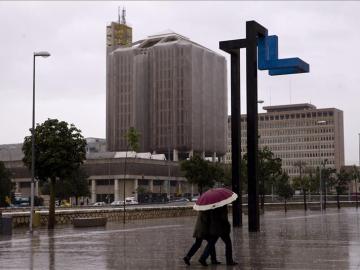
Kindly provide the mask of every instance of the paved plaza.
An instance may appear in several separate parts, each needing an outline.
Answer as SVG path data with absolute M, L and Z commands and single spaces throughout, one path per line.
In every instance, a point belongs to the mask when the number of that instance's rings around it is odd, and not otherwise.
M 104 228 L 75 229 L 71 226 L 58 226 L 53 232 L 48 232 L 45 228 L 37 231 L 32 237 L 24 229 L 15 229 L 11 238 L 2 236 L 0 240 L 0 269 L 84 269 L 88 270 L 97 269 L 207 269 L 196 262 L 200 254 L 196 254 L 190 267 L 183 263 L 182 258 L 193 242 L 192 234 L 195 217 L 174 218 L 130 221 L 124 225 L 119 222 L 111 222 Z M 318 211 L 309 211 L 305 215 L 303 211 L 293 210 L 286 214 L 280 211 L 268 211 L 261 219 L 261 233 L 248 233 L 246 217 L 243 228 L 233 230 L 232 235 L 234 250 L 234 258 L 240 265 L 233 267 L 227 267 L 223 264 L 216 266 L 209 266 L 208 269 L 360 269 L 360 226 L 359 213 L 353 208 L 345 208 L 338 211 L 334 209 L 328 209 L 326 213 L 322 214 Z M 224 248 L 223 242 L 219 241 L 217 245 L 218 260 L 225 263 Z

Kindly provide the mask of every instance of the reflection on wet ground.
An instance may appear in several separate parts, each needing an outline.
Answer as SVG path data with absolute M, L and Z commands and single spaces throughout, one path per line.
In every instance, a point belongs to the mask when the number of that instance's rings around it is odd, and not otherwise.
M 112 222 L 107 224 L 106 228 L 96 228 L 76 229 L 69 226 L 58 226 L 53 232 L 41 228 L 32 236 L 26 233 L 26 229 L 15 229 L 12 237 L 0 237 L 0 269 L 84 269 L 88 270 L 97 269 L 184 269 L 189 268 L 184 265 L 182 258 L 193 242 L 192 234 L 195 217 L 190 217 L 130 221 L 125 225 L 119 222 Z M 331 209 L 321 215 L 319 211 L 310 211 L 306 214 L 302 211 L 290 211 L 286 215 L 281 211 L 267 212 L 261 219 L 261 233 L 249 233 L 247 229 L 247 216 L 244 216 L 244 228 L 234 229 L 232 233 L 235 260 L 240 264 L 235 267 L 227 267 L 223 265 L 207 267 L 211 269 L 360 269 L 359 213 L 354 209 L 348 209 L 339 210 Z M 217 245 L 218 260 L 225 262 L 223 242 L 219 241 Z M 190 269 L 205 269 L 197 262 L 200 252 L 193 257 Z

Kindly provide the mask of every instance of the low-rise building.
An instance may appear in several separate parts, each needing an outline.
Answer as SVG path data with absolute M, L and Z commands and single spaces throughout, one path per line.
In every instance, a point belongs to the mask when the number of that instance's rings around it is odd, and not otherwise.
M 121 152 L 89 151 L 86 155 L 86 159 L 82 165 L 88 177 L 89 187 L 91 193 L 90 197 L 84 199 L 89 203 L 93 203 L 99 201 L 111 202 L 115 200 L 122 200 L 126 197 L 136 196 L 140 186 L 142 191 L 157 193 L 166 193 L 173 196 L 181 194 L 191 194 L 196 192 L 196 188 L 188 184 L 186 180 L 182 175 L 178 162 L 165 160 L 162 156 L 158 155 L 127 155 L 125 163 L 125 155 Z M 23 154 L 21 150 L 22 144 L 0 145 L 0 159 L 12 173 L 12 180 L 15 184 L 15 192 L 21 196 L 25 197 L 30 196 L 31 171 L 22 163 Z M 35 183 L 35 196 L 41 193 L 38 182 Z

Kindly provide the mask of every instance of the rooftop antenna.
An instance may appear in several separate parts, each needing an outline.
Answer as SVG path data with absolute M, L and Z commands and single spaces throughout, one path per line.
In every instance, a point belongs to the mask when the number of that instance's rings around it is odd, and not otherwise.
M 126 24 L 126 20 L 125 15 L 126 17 L 126 11 L 124 6 L 122 10 L 121 24 L 127 25 Z
M 118 23 L 120 24 L 121 23 L 120 14 L 121 12 L 120 11 L 121 9 L 119 5 L 118 8 Z
M 289 78 L 289 90 L 290 104 L 292 104 L 292 95 L 291 82 L 291 78 Z
M 271 87 L 269 90 L 270 95 L 269 99 L 270 105 L 271 107 Z

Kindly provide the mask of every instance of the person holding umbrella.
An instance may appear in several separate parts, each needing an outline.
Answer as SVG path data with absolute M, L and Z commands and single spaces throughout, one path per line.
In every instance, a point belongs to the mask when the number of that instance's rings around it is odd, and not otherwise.
M 209 237 L 208 243 L 204 251 L 199 260 L 199 261 L 203 266 L 207 266 L 206 260 L 210 254 L 215 249 L 215 245 L 219 237 L 222 239 L 225 244 L 225 248 L 226 262 L 227 265 L 235 265 L 239 264 L 235 262 L 232 257 L 232 244 L 230 236 L 230 229 L 231 227 L 228 218 L 227 204 L 229 204 L 237 198 L 237 194 L 225 188 L 218 188 L 209 190 L 199 197 L 199 198 L 193 208 L 198 211 L 205 211 L 210 210 L 209 229 L 210 239 Z
M 190 261 L 192 256 L 196 253 L 199 248 L 201 247 L 203 240 L 205 240 L 209 241 L 210 237 L 209 231 L 210 219 L 210 211 L 202 211 L 198 213 L 198 215 L 193 235 L 194 239 L 195 237 L 195 242 L 190 249 L 187 254 L 183 259 L 186 264 L 190 266 Z M 209 248 L 209 256 L 210 254 L 212 264 L 221 264 L 219 263 L 221 262 L 217 261 L 216 256 L 215 245 L 213 245 L 212 248 Z

